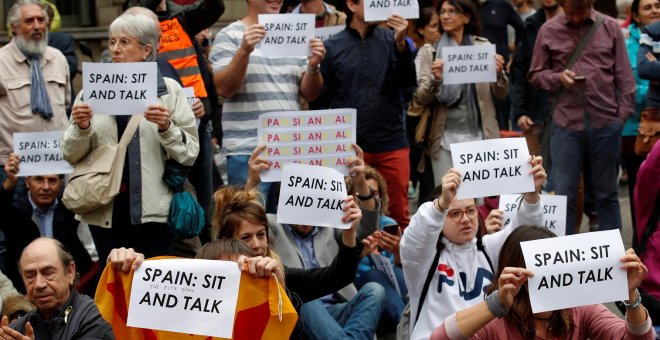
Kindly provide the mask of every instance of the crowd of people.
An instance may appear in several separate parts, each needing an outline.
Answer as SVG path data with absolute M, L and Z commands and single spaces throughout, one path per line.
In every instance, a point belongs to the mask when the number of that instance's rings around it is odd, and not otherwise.
M 92 298 L 106 293 L 102 271 L 115 270 L 129 274 L 149 258 L 164 255 L 232 261 L 254 278 L 278 278 L 298 316 L 291 339 L 385 339 L 532 338 L 549 339 L 624 338 L 654 339 L 660 323 L 660 198 L 658 125 L 660 121 L 660 0 L 632 0 L 621 6 L 628 13 L 624 22 L 594 10 L 594 0 L 438 0 L 429 5 L 420 0 L 419 19 L 409 20 L 396 13 L 381 22 L 365 21 L 365 0 L 284 2 L 280 0 L 247 0 L 247 14 L 212 35 L 210 29 L 226 10 L 222 0 L 200 0 L 184 5 L 174 0 L 129 0 L 108 28 L 108 63 L 157 63 L 156 100 L 139 115 L 94 113 L 81 89 L 75 94 L 71 83 L 77 72 L 73 37 L 54 26 L 58 8 L 46 0 L 16 0 L 6 15 L 11 39 L 0 51 L 0 204 L 4 213 L 0 225 L 0 339 L 115 339 L 118 328 Z M 258 117 L 267 112 L 334 109 L 351 107 L 357 110 L 355 156 L 348 161 L 342 223 L 350 224 L 350 229 L 276 223 L 280 183 L 261 183 L 260 174 L 272 167 L 257 138 Z M 627 274 L 628 298 L 620 303 L 623 319 L 598 304 L 532 314 L 526 281 L 535 273 L 525 266 L 520 242 L 557 236 L 543 226 L 542 193 L 567 196 L 566 235 L 578 234 L 583 214 L 589 217 L 590 232 L 623 228 L 618 192 L 621 172 L 627 179 L 633 230 L 632 246 L 620 260 Z M 496 197 L 457 199 L 462 176 L 452 163 L 451 144 L 522 135 L 527 141 L 534 191 L 523 192 L 514 223 L 505 224 Z M 62 131 L 60 143 L 63 158 L 78 171 L 105 153 L 116 150 L 117 192 L 108 202 L 83 211 L 68 207 L 62 196 L 69 178 L 59 173 L 20 177 L 21 156 L 14 152 L 14 133 Z M 310 57 L 274 57 L 263 53 L 259 43 L 267 36 L 259 14 L 315 13 L 315 27 L 342 26 L 340 31 L 326 40 L 309 39 Z M 488 83 L 444 84 L 445 47 L 495 45 L 495 81 Z M 172 219 L 174 196 L 184 190 L 193 192 L 202 214 L 199 235 L 186 240 L 174 232 L 177 221 Z M 406 115 L 414 107 L 429 111 L 422 143 L 413 137 L 416 127 Z M 228 164 L 224 175 L 213 162 L 213 148 L 220 148 Z M 175 185 L 164 179 L 174 171 L 186 176 L 189 186 Z M 409 198 L 416 198 L 419 207 L 411 218 Z M 192 88 L 196 99 L 189 104 L 184 89 Z

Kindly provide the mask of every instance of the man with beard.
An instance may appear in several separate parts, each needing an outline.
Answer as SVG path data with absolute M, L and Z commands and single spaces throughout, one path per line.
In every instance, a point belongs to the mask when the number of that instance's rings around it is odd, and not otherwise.
M 552 114 L 552 131 L 550 151 L 557 194 L 568 196 L 566 234 L 574 234 L 576 229 L 576 196 L 580 175 L 584 167 L 586 186 L 591 183 L 596 202 L 596 207 L 600 230 L 621 228 L 621 217 L 618 196 L 618 174 L 620 162 L 621 133 L 624 121 L 634 112 L 636 84 L 629 60 L 624 37 L 617 21 L 593 9 L 594 0 L 557 0 L 564 12 L 542 26 L 536 41 L 528 77 L 530 84 L 549 93 L 558 102 Z M 571 68 L 566 66 L 582 38 L 593 28 L 597 27 Z
M 67 125 L 66 109 L 70 104 L 70 84 L 69 67 L 65 58 L 59 50 L 48 46 L 48 17 L 44 6 L 40 0 L 17 0 L 8 12 L 8 19 L 14 38 L 7 45 L 0 49 L 0 117 L 0 176 L 0 180 L 7 178 L 3 169 L 13 148 L 13 134 L 17 132 L 28 132 L 65 130 Z M 17 194 L 25 193 L 24 186 Z
M 531 154 L 546 156 L 541 153 L 541 144 L 543 136 L 544 126 L 548 117 L 549 105 L 547 92 L 530 86 L 526 80 L 530 65 L 534 46 L 538 32 L 544 23 L 563 11 L 556 0 L 540 0 L 541 9 L 525 20 L 524 25 L 525 34 L 514 56 L 513 63 L 511 69 L 512 82 L 510 91 L 513 107 L 513 117 L 521 129 L 526 140 Z

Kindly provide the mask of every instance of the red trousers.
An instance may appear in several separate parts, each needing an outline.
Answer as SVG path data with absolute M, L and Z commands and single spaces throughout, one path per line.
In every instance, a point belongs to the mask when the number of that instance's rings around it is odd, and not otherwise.
M 410 218 L 408 196 L 408 190 L 410 174 L 409 151 L 409 147 L 404 148 L 392 151 L 379 153 L 364 153 L 365 163 L 378 170 L 384 178 L 388 186 L 389 206 L 390 217 L 394 219 L 402 229 L 408 226 Z

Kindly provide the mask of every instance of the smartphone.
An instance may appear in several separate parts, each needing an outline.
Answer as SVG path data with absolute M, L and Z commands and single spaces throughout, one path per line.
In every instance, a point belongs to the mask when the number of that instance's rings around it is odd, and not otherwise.
M 578 82 L 585 81 L 586 79 L 586 77 L 584 76 L 576 76 L 572 79 L 574 79 L 574 81 Z
M 391 225 L 387 225 L 383 227 L 383 231 L 387 232 L 389 234 L 393 235 L 397 235 L 398 233 L 399 227 L 397 224 L 393 224 Z

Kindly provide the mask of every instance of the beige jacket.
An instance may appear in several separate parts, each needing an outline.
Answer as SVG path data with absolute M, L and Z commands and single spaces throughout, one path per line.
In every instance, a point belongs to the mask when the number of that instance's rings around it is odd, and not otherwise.
M 441 80 L 435 80 L 431 71 L 435 49 L 432 45 L 426 44 L 417 52 L 420 54 L 419 83 L 414 95 L 421 104 L 426 105 L 435 104 L 431 122 L 432 126 L 428 147 L 426 151 L 429 156 L 433 157 L 437 157 L 447 117 L 447 108 L 443 105 L 438 104 L 436 99 L 440 93 L 442 82 Z M 499 129 L 496 117 L 496 113 L 493 100 L 493 96 L 500 98 L 504 98 L 508 94 L 509 86 L 509 82 L 507 77 L 503 75 L 498 75 L 498 81 L 494 83 L 476 83 L 476 90 L 481 117 L 483 135 L 485 139 L 499 138 Z M 475 37 L 474 45 L 481 45 L 490 44 L 487 39 L 480 37 Z
M 9 155 L 13 150 L 13 133 L 18 132 L 29 132 L 62 131 L 66 129 L 67 125 L 66 107 L 70 104 L 71 91 L 69 75 L 69 68 L 66 60 L 62 53 L 56 49 L 48 47 L 40 61 L 40 65 L 53 111 L 53 117 L 49 120 L 45 120 L 41 115 L 32 113 L 31 106 L 31 81 L 30 66 L 26 57 L 12 40 L 11 42 L 0 49 L 0 164 L 6 164 Z
M 170 109 L 171 125 L 163 134 L 158 132 L 157 125 L 144 119 L 139 122 L 139 159 L 134 159 L 129 157 L 129 161 L 140 161 L 140 174 L 131 175 L 131 184 L 140 183 L 141 199 L 140 198 L 141 223 L 155 222 L 166 223 L 172 196 L 172 192 L 162 178 L 164 172 L 166 159 L 171 158 L 186 166 L 192 166 L 199 151 L 198 135 L 194 115 L 180 86 L 175 80 L 164 78 L 168 93 L 159 97 L 159 103 Z M 63 158 L 74 165 L 90 152 L 101 145 L 118 143 L 116 122 L 114 116 L 101 114 L 94 114 L 89 129 L 81 130 L 71 119 L 62 141 Z M 108 228 L 112 226 L 112 213 L 113 203 L 83 215 L 77 215 L 76 218 L 89 224 Z M 75 105 L 81 102 L 82 91 L 76 99 Z

